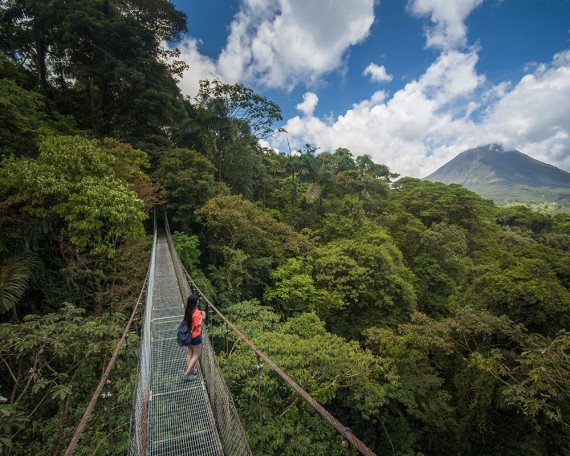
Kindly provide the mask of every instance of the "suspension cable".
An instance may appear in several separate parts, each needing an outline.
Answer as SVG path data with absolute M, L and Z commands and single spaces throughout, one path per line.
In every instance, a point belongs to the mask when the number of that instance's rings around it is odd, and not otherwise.
M 223 321 L 228 326 L 251 348 L 257 357 L 263 359 L 266 363 L 325 419 L 349 442 L 365 456 L 376 456 L 376 454 L 354 435 L 350 429 L 342 424 L 308 393 L 253 344 L 240 330 L 227 319 L 202 292 L 187 272 L 183 265 L 181 265 L 186 276 L 189 281 L 212 309 Z
M 205 300 L 208 305 L 222 320 L 229 327 L 251 348 L 258 359 L 258 365 L 260 365 L 259 358 L 263 360 L 286 382 L 326 420 L 342 435 L 344 439 L 354 446 L 360 453 L 366 456 L 375 456 L 377 455 L 353 434 L 349 427 L 343 425 L 317 401 L 282 370 L 269 358 L 262 352 L 234 325 L 223 315 L 205 295 L 196 284 L 187 271 L 173 245 L 173 254 L 177 261 L 190 286 Z M 168 241 L 172 244 L 172 240 L 166 212 L 164 209 L 164 223 Z M 350 447 L 346 450 L 350 451 Z
M 92 413 L 95 405 L 102 392 L 103 389 L 107 384 L 110 372 L 114 366 L 120 349 L 125 342 L 130 330 L 130 328 L 135 318 L 136 313 L 141 302 L 143 294 L 145 293 L 148 279 L 148 272 L 146 277 L 136 303 L 129 320 L 107 366 L 91 399 L 68 447 L 65 453 L 65 456 L 70 456 L 74 453 L 77 444 L 82 434 L 86 424 Z

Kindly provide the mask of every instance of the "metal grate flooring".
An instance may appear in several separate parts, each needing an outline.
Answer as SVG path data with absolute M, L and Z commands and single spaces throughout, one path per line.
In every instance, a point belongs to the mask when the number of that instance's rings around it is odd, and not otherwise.
M 186 348 L 179 347 L 176 341 L 176 330 L 183 314 L 183 299 L 177 282 L 171 255 L 164 235 L 159 235 L 157 245 L 151 329 L 151 393 L 149 405 L 149 437 L 150 455 L 177 455 L 193 456 L 224 455 L 200 368 L 197 380 L 184 382 L 182 376 L 186 363 Z

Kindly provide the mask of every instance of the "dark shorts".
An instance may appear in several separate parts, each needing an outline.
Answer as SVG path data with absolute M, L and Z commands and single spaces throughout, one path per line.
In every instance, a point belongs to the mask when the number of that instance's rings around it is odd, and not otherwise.
M 191 339 L 191 345 L 198 345 L 202 344 L 202 336 L 200 333 L 200 335 Z

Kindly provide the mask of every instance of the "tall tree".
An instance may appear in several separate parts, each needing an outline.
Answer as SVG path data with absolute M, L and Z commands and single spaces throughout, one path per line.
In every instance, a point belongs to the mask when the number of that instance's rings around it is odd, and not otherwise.
M 167 56 L 162 47 L 163 42 L 177 39 L 186 28 L 185 15 L 177 11 L 168 0 L 145 1 L 141 0 L 126 1 L 112 0 L 89 2 L 77 0 L 66 1 L 62 0 L 39 1 L 7 0 L 0 8 L 0 19 L 5 31 L 0 42 L 3 53 L 15 63 L 37 75 L 38 84 L 68 112 L 72 112 L 82 126 L 91 128 L 100 133 L 127 139 L 137 138 L 143 133 L 152 144 L 169 138 L 163 129 L 179 115 L 183 115 L 180 93 L 172 77 L 174 72 L 182 70 L 179 64 L 170 65 L 162 60 L 176 54 L 175 49 Z M 147 107 L 152 101 L 153 109 Z
M 195 100 L 194 115 L 201 128 L 185 140 L 189 140 L 194 136 L 198 136 L 201 149 L 218 169 L 218 179 L 228 185 L 234 192 L 249 197 L 253 195 L 258 169 L 261 165 L 263 153 L 258 140 L 273 134 L 273 124 L 282 119 L 280 108 L 277 104 L 257 94 L 251 89 L 240 84 L 225 84 L 218 80 L 202 80 L 200 84 L 200 90 Z

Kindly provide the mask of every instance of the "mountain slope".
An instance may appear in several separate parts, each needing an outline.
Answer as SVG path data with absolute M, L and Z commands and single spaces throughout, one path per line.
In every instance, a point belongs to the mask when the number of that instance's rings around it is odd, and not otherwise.
M 505 151 L 500 145 L 493 144 L 465 151 L 423 179 L 435 182 L 452 183 L 459 184 L 477 193 L 486 198 L 492 199 L 498 204 L 503 205 L 520 203 L 544 209 L 561 209 L 570 208 L 570 173 L 532 158 L 516 150 Z

